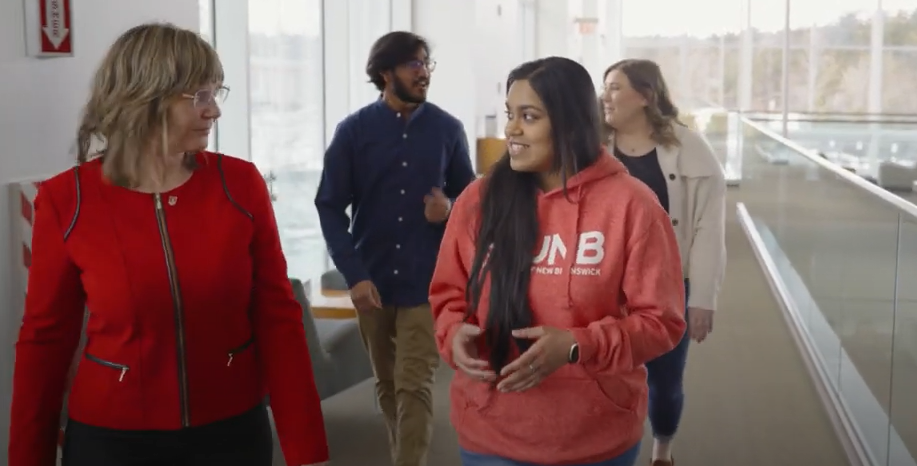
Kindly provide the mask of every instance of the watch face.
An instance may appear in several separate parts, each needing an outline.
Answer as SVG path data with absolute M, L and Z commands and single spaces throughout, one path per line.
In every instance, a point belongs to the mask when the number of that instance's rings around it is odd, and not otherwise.
M 579 358 L 579 350 L 578 345 L 574 345 L 571 349 L 569 354 L 568 361 L 570 363 L 574 363 L 578 362 Z

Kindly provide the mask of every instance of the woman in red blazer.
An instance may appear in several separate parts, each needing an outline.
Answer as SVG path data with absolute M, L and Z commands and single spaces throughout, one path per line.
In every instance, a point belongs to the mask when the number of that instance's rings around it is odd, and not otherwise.
M 317 465 L 328 461 L 326 435 L 302 322 L 302 310 L 293 297 L 270 200 L 263 178 L 251 162 L 203 151 L 225 93 L 221 62 L 212 48 L 195 33 L 162 23 L 133 27 L 117 40 L 98 69 L 79 131 L 79 165 L 41 184 L 36 202 L 32 246 L 33 250 L 25 312 L 16 349 L 9 466 L 54 466 L 56 458 L 59 424 L 68 371 L 79 341 L 84 310 L 88 310 L 86 341 L 69 393 L 68 418 L 62 453 L 65 466 L 133 466 L 137 465 L 204 466 L 269 466 L 272 461 L 272 434 L 264 397 L 269 395 L 283 452 L 288 465 Z M 101 138 L 106 148 L 101 155 L 90 156 L 90 141 Z

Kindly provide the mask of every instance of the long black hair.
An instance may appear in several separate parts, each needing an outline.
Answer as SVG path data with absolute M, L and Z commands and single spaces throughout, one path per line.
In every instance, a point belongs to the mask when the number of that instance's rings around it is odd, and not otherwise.
M 480 221 L 476 238 L 476 249 L 466 293 L 468 319 L 474 315 L 481 300 L 486 278 L 490 277 L 489 311 L 485 327 L 486 342 L 490 350 L 490 366 L 498 372 L 504 367 L 511 352 L 512 330 L 528 327 L 533 324 L 531 308 L 528 297 L 533 260 L 540 237 L 537 208 L 537 192 L 539 188 L 539 173 L 515 171 L 511 168 L 508 152 L 492 167 L 481 186 Z M 522 64 L 510 73 L 506 85 L 507 92 L 515 81 L 526 80 L 541 100 L 550 121 L 554 155 L 552 171 L 561 174 L 565 197 L 567 177 L 595 163 L 602 154 L 599 128 L 601 121 L 595 102 L 596 91 L 589 73 L 577 62 L 561 57 L 547 57 Z M 523 352 L 530 346 L 531 341 L 515 339 L 516 346 Z

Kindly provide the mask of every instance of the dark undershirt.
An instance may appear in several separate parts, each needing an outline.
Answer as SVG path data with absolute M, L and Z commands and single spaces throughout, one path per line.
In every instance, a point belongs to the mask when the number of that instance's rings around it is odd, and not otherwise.
M 638 179 L 648 186 L 656 195 L 660 203 L 667 212 L 669 211 L 669 198 L 665 176 L 659 163 L 657 152 L 655 148 L 646 154 L 641 156 L 628 156 L 615 146 L 614 154 L 625 166 L 631 175 Z

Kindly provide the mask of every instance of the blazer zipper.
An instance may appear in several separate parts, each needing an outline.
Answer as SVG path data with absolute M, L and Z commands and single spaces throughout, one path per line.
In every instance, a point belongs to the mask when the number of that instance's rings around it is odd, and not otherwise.
M 181 421 L 183 427 L 191 427 L 188 391 L 188 380 L 185 353 L 185 346 L 183 320 L 183 308 L 173 250 L 167 227 L 166 219 L 160 193 L 154 195 L 156 217 L 163 250 L 166 262 L 171 296 L 173 304 L 173 312 L 176 331 L 177 359 Z
M 91 355 L 87 353 L 84 353 L 84 357 L 88 360 L 94 363 L 107 367 L 120 371 L 118 381 L 122 382 L 126 374 L 129 370 L 128 366 L 104 360 Z
M 253 344 L 254 338 L 251 338 L 246 342 L 238 347 L 228 352 L 228 356 L 227 367 L 230 367 L 233 361 L 235 355 L 239 354 L 247 349 Z

